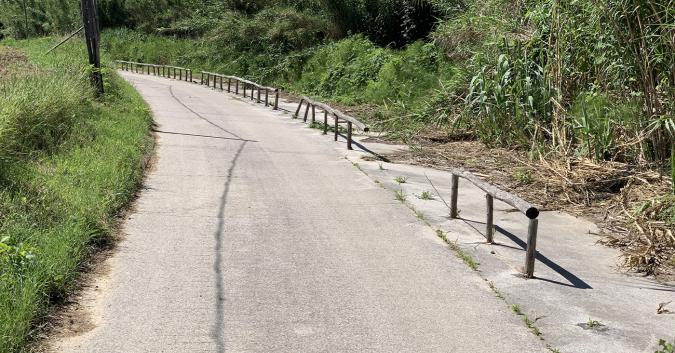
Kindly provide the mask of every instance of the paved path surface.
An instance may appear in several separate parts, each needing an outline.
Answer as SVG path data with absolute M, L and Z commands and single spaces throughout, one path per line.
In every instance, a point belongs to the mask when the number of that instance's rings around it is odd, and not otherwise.
M 344 158 L 344 147 L 296 122 L 261 106 L 254 106 L 204 87 L 160 78 L 124 73 L 153 108 L 159 132 L 158 160 L 124 229 L 126 238 L 109 262 L 110 271 L 84 299 L 93 324 L 90 331 L 59 339 L 52 347 L 56 352 L 182 352 L 546 352 L 543 342 L 529 332 L 503 301 L 497 298 L 483 279 L 464 265 L 413 213 Z

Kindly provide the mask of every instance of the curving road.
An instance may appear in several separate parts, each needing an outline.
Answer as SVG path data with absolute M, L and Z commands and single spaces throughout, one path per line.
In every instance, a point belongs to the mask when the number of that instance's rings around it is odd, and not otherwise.
M 158 127 L 158 159 L 124 228 L 125 238 L 109 262 L 109 273 L 99 281 L 86 307 L 93 323 L 88 331 L 58 339 L 53 351 L 94 353 L 177 352 L 544 352 L 544 346 L 474 272 L 461 262 L 413 213 L 344 158 L 344 147 L 282 114 L 197 85 L 125 72 L 121 74 L 134 85 L 152 108 Z

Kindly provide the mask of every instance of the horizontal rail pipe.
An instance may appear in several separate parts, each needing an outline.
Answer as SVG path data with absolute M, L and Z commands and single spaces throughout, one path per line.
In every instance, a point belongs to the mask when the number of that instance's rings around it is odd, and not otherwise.
M 486 193 L 487 214 L 486 229 L 486 238 L 489 243 L 493 243 L 494 229 L 494 223 L 493 216 L 494 212 L 493 200 L 496 199 L 504 202 L 513 207 L 525 215 L 529 220 L 524 273 L 525 277 L 534 278 L 534 266 L 536 255 L 536 244 L 537 236 L 539 211 L 536 207 L 522 199 L 508 192 L 502 190 L 471 173 L 463 169 L 452 168 L 450 214 L 450 218 L 458 218 L 458 207 L 457 209 L 459 178 L 465 179 Z
M 160 72 L 163 77 L 178 79 L 184 81 L 192 82 L 192 70 L 187 68 L 175 66 L 161 65 L 142 63 L 130 61 L 116 60 L 116 63 L 120 66 L 122 70 L 135 72 L 138 73 L 145 73 L 149 75 L 153 74 L 157 76 Z
M 354 126 L 355 127 L 360 130 L 365 132 L 369 132 L 369 127 L 357 119 L 327 105 L 327 104 L 313 100 L 305 96 L 303 96 L 300 101 L 293 118 L 298 118 L 303 105 L 304 103 L 306 107 L 303 120 L 307 121 L 310 109 L 312 113 L 312 122 L 316 122 L 316 108 L 321 108 L 324 112 L 324 134 L 327 133 L 327 125 L 328 115 L 332 115 L 335 123 L 335 139 L 337 142 L 339 123 L 342 122 L 347 124 L 347 146 L 349 150 L 353 150 L 352 145 L 353 141 L 352 136 Z
M 280 90 L 277 88 L 261 85 L 255 82 L 238 77 L 237 76 L 225 75 L 207 71 L 202 71 L 202 77 L 206 76 L 206 80 L 202 80 L 202 84 L 210 86 L 211 78 L 215 79 L 212 87 L 216 88 L 216 79 L 220 80 L 220 89 L 224 90 L 223 84 L 224 80 L 227 80 L 227 91 L 230 92 L 233 80 L 235 84 L 235 94 L 239 94 L 239 89 L 241 85 L 243 96 L 252 100 L 254 100 L 258 103 L 262 103 L 262 92 L 264 91 L 264 98 L 266 107 L 270 105 L 269 98 L 269 93 L 273 91 L 274 95 L 273 110 L 278 110 Z M 250 86 L 250 97 L 248 92 Z

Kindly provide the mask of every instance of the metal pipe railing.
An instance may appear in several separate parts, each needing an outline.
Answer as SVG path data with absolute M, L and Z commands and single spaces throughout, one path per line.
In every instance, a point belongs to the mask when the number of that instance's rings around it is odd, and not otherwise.
M 293 117 L 298 118 L 301 109 L 304 103 L 306 107 L 304 114 L 303 121 L 307 122 L 309 114 L 310 106 L 312 114 L 311 121 L 313 124 L 316 120 L 316 107 L 321 108 L 324 112 L 324 134 L 327 134 L 328 124 L 328 116 L 329 114 L 333 116 L 335 127 L 334 126 L 335 133 L 334 138 L 337 142 L 339 134 L 339 127 L 340 121 L 347 124 L 347 147 L 350 151 L 354 148 L 352 146 L 353 140 L 352 136 L 353 134 L 353 130 L 355 126 L 359 129 L 365 132 L 369 131 L 368 127 L 357 119 L 333 108 L 323 103 L 315 101 L 305 96 L 303 96 Z
M 531 204 L 512 194 L 504 191 L 465 170 L 452 168 L 451 173 L 452 173 L 451 182 L 450 217 L 454 219 L 458 218 L 458 209 L 457 204 L 458 200 L 459 178 L 463 178 L 482 190 L 486 193 L 487 216 L 486 225 L 486 238 L 489 243 L 494 243 L 494 199 L 500 200 L 515 208 L 526 216 L 529 220 L 524 271 L 524 275 L 528 278 L 534 277 L 534 269 L 536 254 L 536 242 L 537 238 L 539 210 Z

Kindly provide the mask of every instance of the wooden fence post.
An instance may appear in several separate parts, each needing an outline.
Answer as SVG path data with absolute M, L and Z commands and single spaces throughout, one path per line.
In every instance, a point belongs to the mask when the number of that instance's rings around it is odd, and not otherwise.
M 98 20 L 98 10 L 96 0 L 81 0 L 81 9 L 89 60 L 92 70 L 90 79 L 96 90 L 97 95 L 100 96 L 104 94 L 104 88 L 100 62 L 100 49 L 99 45 L 100 39 L 100 30 Z

